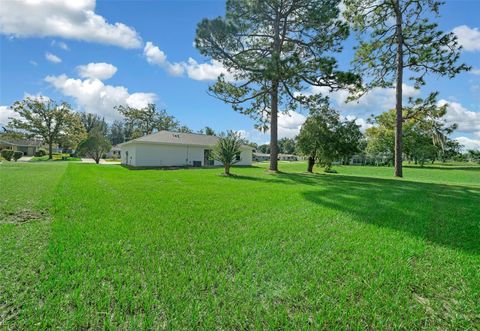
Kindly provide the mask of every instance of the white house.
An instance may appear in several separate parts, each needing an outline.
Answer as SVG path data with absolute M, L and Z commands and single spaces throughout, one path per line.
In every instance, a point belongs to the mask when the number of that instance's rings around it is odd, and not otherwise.
M 182 166 L 190 166 L 195 167 L 221 165 L 218 161 L 209 160 L 212 150 L 218 141 L 219 137 L 200 134 L 182 133 L 163 131 L 159 132 L 126 142 L 118 145 L 121 150 L 121 163 L 125 165 L 136 167 L 159 167 Z M 239 157 L 239 162 L 235 165 L 252 165 L 252 146 L 242 145 Z

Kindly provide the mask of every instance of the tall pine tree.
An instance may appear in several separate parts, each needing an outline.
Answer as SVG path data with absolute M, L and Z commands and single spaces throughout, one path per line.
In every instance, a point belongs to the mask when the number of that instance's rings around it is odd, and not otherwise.
M 355 82 L 357 76 L 338 70 L 336 61 L 332 54 L 341 50 L 341 43 L 348 35 L 348 25 L 339 18 L 339 0 L 228 0 L 226 6 L 226 16 L 213 19 L 204 19 L 198 24 L 195 43 L 200 53 L 217 61 L 229 71 L 229 80 L 222 74 L 209 91 L 218 98 L 232 105 L 234 110 L 250 116 L 258 121 L 257 127 L 263 129 L 270 128 L 270 171 L 277 171 L 278 142 L 278 111 L 295 111 L 299 106 L 316 107 L 323 98 L 318 95 L 307 96 L 302 92 L 313 86 L 326 86 L 333 90 Z
M 355 69 L 363 74 L 367 81 L 362 88 L 356 89 L 351 98 L 358 98 L 370 89 L 377 87 L 389 88 L 395 87 L 396 104 L 395 149 L 395 176 L 402 177 L 402 154 L 403 96 L 402 85 L 404 81 L 404 75 L 414 82 L 415 87 L 419 88 L 425 84 L 425 74 L 432 73 L 451 78 L 470 67 L 463 64 L 457 64 L 461 49 L 454 34 L 441 31 L 436 23 L 431 22 L 431 18 L 439 15 L 439 9 L 443 2 L 435 0 L 344 0 L 346 7 L 344 14 L 358 33 L 360 44 L 357 48 L 354 61 Z

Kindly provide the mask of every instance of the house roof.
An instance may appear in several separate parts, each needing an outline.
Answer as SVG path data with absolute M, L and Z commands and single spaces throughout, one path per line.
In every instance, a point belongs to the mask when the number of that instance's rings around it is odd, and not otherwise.
M 253 155 L 259 157 L 270 157 L 270 154 L 262 153 L 254 152 Z
M 118 145 L 116 145 L 120 147 L 127 144 L 136 143 L 134 142 L 143 143 L 172 144 L 196 146 L 212 146 L 216 145 L 219 139 L 217 136 L 208 135 L 192 133 L 184 133 L 165 131 L 159 131 L 159 132 L 152 134 L 128 141 Z M 242 145 L 243 148 L 251 148 L 251 146 L 246 145 Z
M 0 139 L 0 144 L 5 144 L 11 146 L 25 146 L 29 147 L 30 146 L 37 147 L 42 145 L 42 143 L 41 141 L 31 140 L 24 140 L 20 139 L 14 140 L 10 140 Z

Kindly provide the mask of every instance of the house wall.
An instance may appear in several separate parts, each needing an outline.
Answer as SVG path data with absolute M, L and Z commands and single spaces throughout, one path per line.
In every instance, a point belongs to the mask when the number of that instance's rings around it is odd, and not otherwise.
M 137 166 L 136 159 L 136 150 L 135 145 L 125 145 L 127 146 L 122 146 L 121 151 L 121 163 L 127 165 L 133 166 Z
M 127 164 L 132 166 L 145 167 L 191 166 L 193 166 L 193 161 L 200 161 L 202 166 L 205 166 L 204 161 L 204 149 L 212 149 L 212 147 L 193 146 L 183 145 L 149 144 L 147 143 L 132 143 L 121 147 L 121 156 L 122 164 Z M 252 150 L 242 150 L 240 157 L 241 161 L 236 164 L 238 165 L 251 165 L 252 161 Z M 127 150 L 129 154 L 130 163 L 126 163 L 126 154 Z M 220 165 L 222 164 L 216 161 L 215 160 L 214 165 Z

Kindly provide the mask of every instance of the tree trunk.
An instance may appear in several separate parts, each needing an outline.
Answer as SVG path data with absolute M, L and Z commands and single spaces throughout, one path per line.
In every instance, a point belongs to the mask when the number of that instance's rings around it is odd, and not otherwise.
M 51 160 L 53 157 L 53 143 L 50 141 L 48 144 L 48 151 L 49 155 L 48 159 Z
M 403 113 L 402 115 L 403 107 L 402 101 L 403 93 L 402 89 L 403 79 L 403 43 L 402 20 L 402 14 L 400 8 L 399 0 L 395 0 L 396 29 L 396 41 L 397 45 L 396 64 L 396 118 L 395 141 L 395 160 L 394 162 L 395 166 L 394 175 L 397 177 L 403 177 L 402 160 L 402 137 Z
M 278 82 L 272 82 L 271 103 L 270 140 L 270 166 L 269 171 L 278 171 L 278 111 Z
M 224 174 L 228 176 L 230 175 L 230 165 L 226 164 L 225 163 L 224 170 Z
M 313 172 L 313 168 L 315 163 L 315 160 L 313 156 L 309 156 L 308 161 L 308 167 L 307 171 L 311 173 Z

